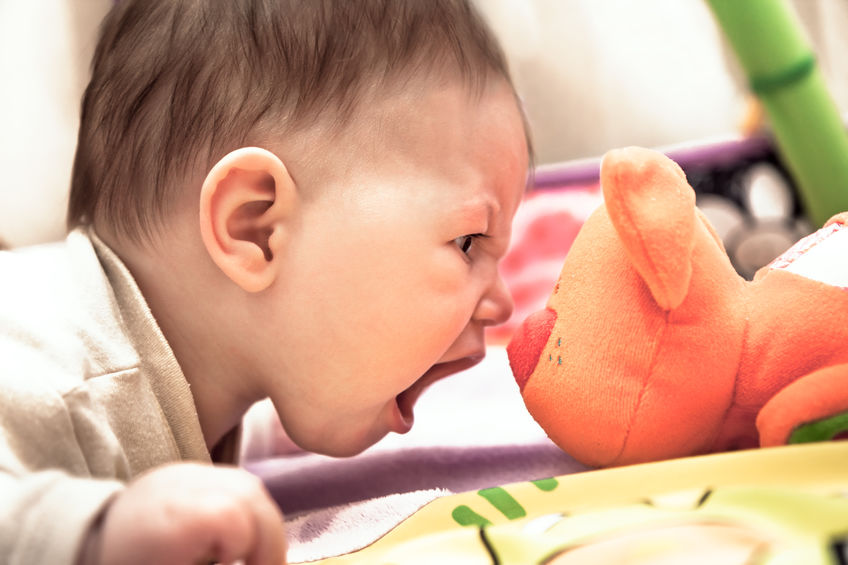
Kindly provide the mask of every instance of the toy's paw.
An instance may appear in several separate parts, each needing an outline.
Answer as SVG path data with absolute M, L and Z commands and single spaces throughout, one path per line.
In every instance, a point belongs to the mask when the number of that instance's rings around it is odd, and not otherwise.
M 780 391 L 761 410 L 756 421 L 762 447 L 794 443 L 831 440 L 844 437 L 848 431 L 848 387 L 844 386 L 848 379 L 848 363 L 824 368 L 800 378 Z

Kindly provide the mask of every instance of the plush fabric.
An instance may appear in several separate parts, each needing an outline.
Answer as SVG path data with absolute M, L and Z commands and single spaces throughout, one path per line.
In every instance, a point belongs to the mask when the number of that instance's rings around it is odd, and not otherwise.
M 661 154 L 637 147 L 608 153 L 602 162 L 601 182 L 605 203 L 590 216 L 572 245 L 547 308 L 550 314 L 529 318 L 516 333 L 507 351 L 528 410 L 559 446 L 579 460 L 592 466 L 607 466 L 788 442 L 794 430 L 848 411 L 848 323 L 848 290 L 798 271 L 799 258 L 815 256 L 816 247 L 844 229 L 846 216 L 837 217 L 817 236 L 804 240 L 748 282 L 735 272 L 715 232 L 695 207 L 694 193 L 679 166 Z M 540 319 L 551 327 L 540 329 Z

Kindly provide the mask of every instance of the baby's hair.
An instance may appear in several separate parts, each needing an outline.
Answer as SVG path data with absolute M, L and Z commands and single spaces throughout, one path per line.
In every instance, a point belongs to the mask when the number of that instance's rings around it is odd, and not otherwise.
M 92 64 L 92 77 L 84 95 L 67 218 L 69 228 L 87 224 L 104 225 L 138 242 L 152 235 L 170 210 L 179 185 L 210 166 L 229 151 L 267 137 L 268 133 L 287 134 L 320 122 L 342 127 L 368 93 L 426 73 L 458 77 L 477 88 L 498 75 L 511 84 L 506 62 L 495 38 L 468 0 L 122 0 L 104 19 Z

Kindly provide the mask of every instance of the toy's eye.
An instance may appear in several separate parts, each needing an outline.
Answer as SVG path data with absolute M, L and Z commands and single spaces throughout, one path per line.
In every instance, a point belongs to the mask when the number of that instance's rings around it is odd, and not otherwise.
M 468 255 L 472 247 L 474 242 L 477 238 L 482 237 L 482 234 L 472 234 L 466 235 L 456 238 L 454 242 L 457 246 L 464 254 Z

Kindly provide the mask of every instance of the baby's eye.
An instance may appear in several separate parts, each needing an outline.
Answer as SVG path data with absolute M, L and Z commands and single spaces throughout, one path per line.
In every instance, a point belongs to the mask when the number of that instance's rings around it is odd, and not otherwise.
M 468 255 L 473 244 L 476 239 L 484 236 L 481 234 L 469 234 L 471 235 L 466 235 L 456 238 L 454 242 L 464 254 Z

